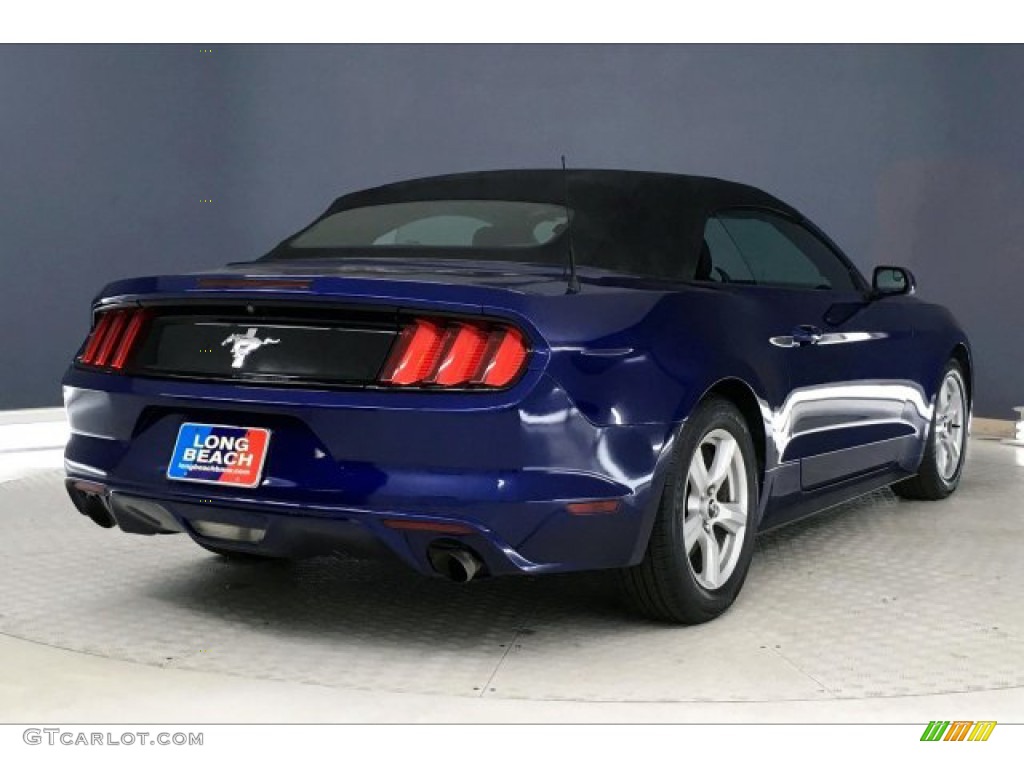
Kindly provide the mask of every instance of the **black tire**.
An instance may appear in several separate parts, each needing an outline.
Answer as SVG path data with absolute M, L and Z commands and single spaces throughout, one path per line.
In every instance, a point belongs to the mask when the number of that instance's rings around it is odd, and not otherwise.
M 757 462 L 752 437 L 740 411 L 729 400 L 711 396 L 699 405 L 688 420 L 680 436 L 671 462 L 645 555 L 641 563 L 621 572 L 625 590 L 632 605 L 646 616 L 659 621 L 686 624 L 703 623 L 720 615 L 730 607 L 742 587 L 752 558 L 759 496 Z M 703 440 L 717 430 L 724 430 L 733 437 L 742 455 L 747 489 L 746 529 L 735 566 L 727 580 L 719 588 L 709 589 L 699 583 L 684 543 L 683 526 L 690 463 Z
M 244 552 L 230 549 L 217 547 L 196 541 L 195 543 L 204 549 L 217 555 L 233 561 L 243 563 L 243 562 L 254 563 L 263 562 L 282 561 L 286 559 L 280 556 L 263 554 L 250 552 Z
M 939 415 L 938 394 L 936 400 L 926 446 L 917 475 L 894 484 L 892 488 L 897 495 L 906 499 L 923 500 L 940 500 L 946 498 L 956 490 L 961 478 L 966 458 L 968 444 L 966 423 L 962 424 L 962 443 L 958 463 L 953 474 L 948 478 L 943 477 L 939 464 L 936 436 L 937 422 Z M 958 377 L 964 400 L 965 410 L 963 416 L 965 422 L 970 411 L 970 401 L 963 369 L 957 361 L 951 360 L 943 370 L 940 386 L 951 376 Z

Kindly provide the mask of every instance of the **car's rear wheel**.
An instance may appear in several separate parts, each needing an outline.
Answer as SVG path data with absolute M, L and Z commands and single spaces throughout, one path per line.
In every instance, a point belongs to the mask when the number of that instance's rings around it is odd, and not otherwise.
M 733 603 L 743 583 L 752 557 L 758 494 L 756 459 L 751 434 L 739 410 L 729 401 L 713 396 L 697 407 L 682 432 L 671 463 L 645 556 L 641 564 L 623 571 L 623 582 L 632 603 L 642 612 L 655 619 L 687 624 L 703 623 L 721 614 Z
M 893 489 L 900 496 L 911 499 L 936 500 L 947 497 L 958 487 L 966 458 L 969 410 L 969 401 L 962 367 L 953 359 L 946 367 L 936 398 L 927 442 L 918 474 L 914 477 L 894 485 Z

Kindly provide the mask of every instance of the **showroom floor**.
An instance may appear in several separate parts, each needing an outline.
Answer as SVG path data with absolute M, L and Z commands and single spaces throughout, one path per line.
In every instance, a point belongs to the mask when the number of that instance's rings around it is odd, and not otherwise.
M 745 587 L 735 606 L 719 620 L 694 628 L 653 625 L 624 612 L 609 574 L 494 580 L 461 585 L 419 577 L 398 565 L 327 558 L 292 564 L 234 564 L 205 552 L 182 536 L 149 538 L 100 529 L 73 510 L 63 491 L 59 471 L 41 462 L 0 460 L 0 512 L 5 517 L 0 559 L 0 721 L 492 720 L 913 721 L 927 715 L 1024 721 L 1024 557 L 1024 451 L 994 441 L 974 439 L 961 490 L 945 503 L 900 502 L 887 490 L 762 537 Z

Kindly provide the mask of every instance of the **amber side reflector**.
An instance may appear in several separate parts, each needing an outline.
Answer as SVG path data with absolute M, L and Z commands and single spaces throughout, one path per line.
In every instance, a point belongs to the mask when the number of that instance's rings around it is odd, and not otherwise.
M 573 515 L 594 515 L 613 514 L 618 512 L 620 507 L 620 502 L 617 500 L 601 500 L 599 501 L 575 502 L 567 504 L 566 508 L 569 513 Z
M 389 528 L 399 530 L 422 531 L 457 535 L 474 533 L 474 529 L 466 525 L 451 523 L 417 520 L 388 519 L 384 521 L 384 525 Z

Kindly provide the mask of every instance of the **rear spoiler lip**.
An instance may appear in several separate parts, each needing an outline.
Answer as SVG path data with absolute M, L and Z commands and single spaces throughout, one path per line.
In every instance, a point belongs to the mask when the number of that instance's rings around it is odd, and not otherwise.
M 519 290 L 514 285 L 506 286 L 394 278 L 372 278 L 328 275 L 308 276 L 272 275 L 268 276 L 234 275 L 214 272 L 201 274 L 161 275 L 125 279 L 108 284 L 95 299 L 96 303 L 105 303 L 130 297 L 163 296 L 182 298 L 190 296 L 218 298 L 223 296 L 232 297 L 301 296 L 305 300 L 329 300 L 348 299 L 361 302 L 384 302 L 399 303 L 425 301 L 466 307 L 476 305 L 514 308 L 523 304 L 533 295 Z
M 514 309 L 498 305 L 492 307 L 474 303 L 441 302 L 430 299 L 417 299 L 355 296 L 340 294 L 296 294 L 284 292 L 270 294 L 260 293 L 205 290 L 201 292 L 162 293 L 129 293 L 104 296 L 94 303 L 93 310 L 99 311 L 121 306 L 164 307 L 217 307 L 247 305 L 308 308 L 319 305 L 327 309 L 345 309 L 406 315 L 411 314 L 488 316 L 505 317 L 518 320 L 522 315 Z

